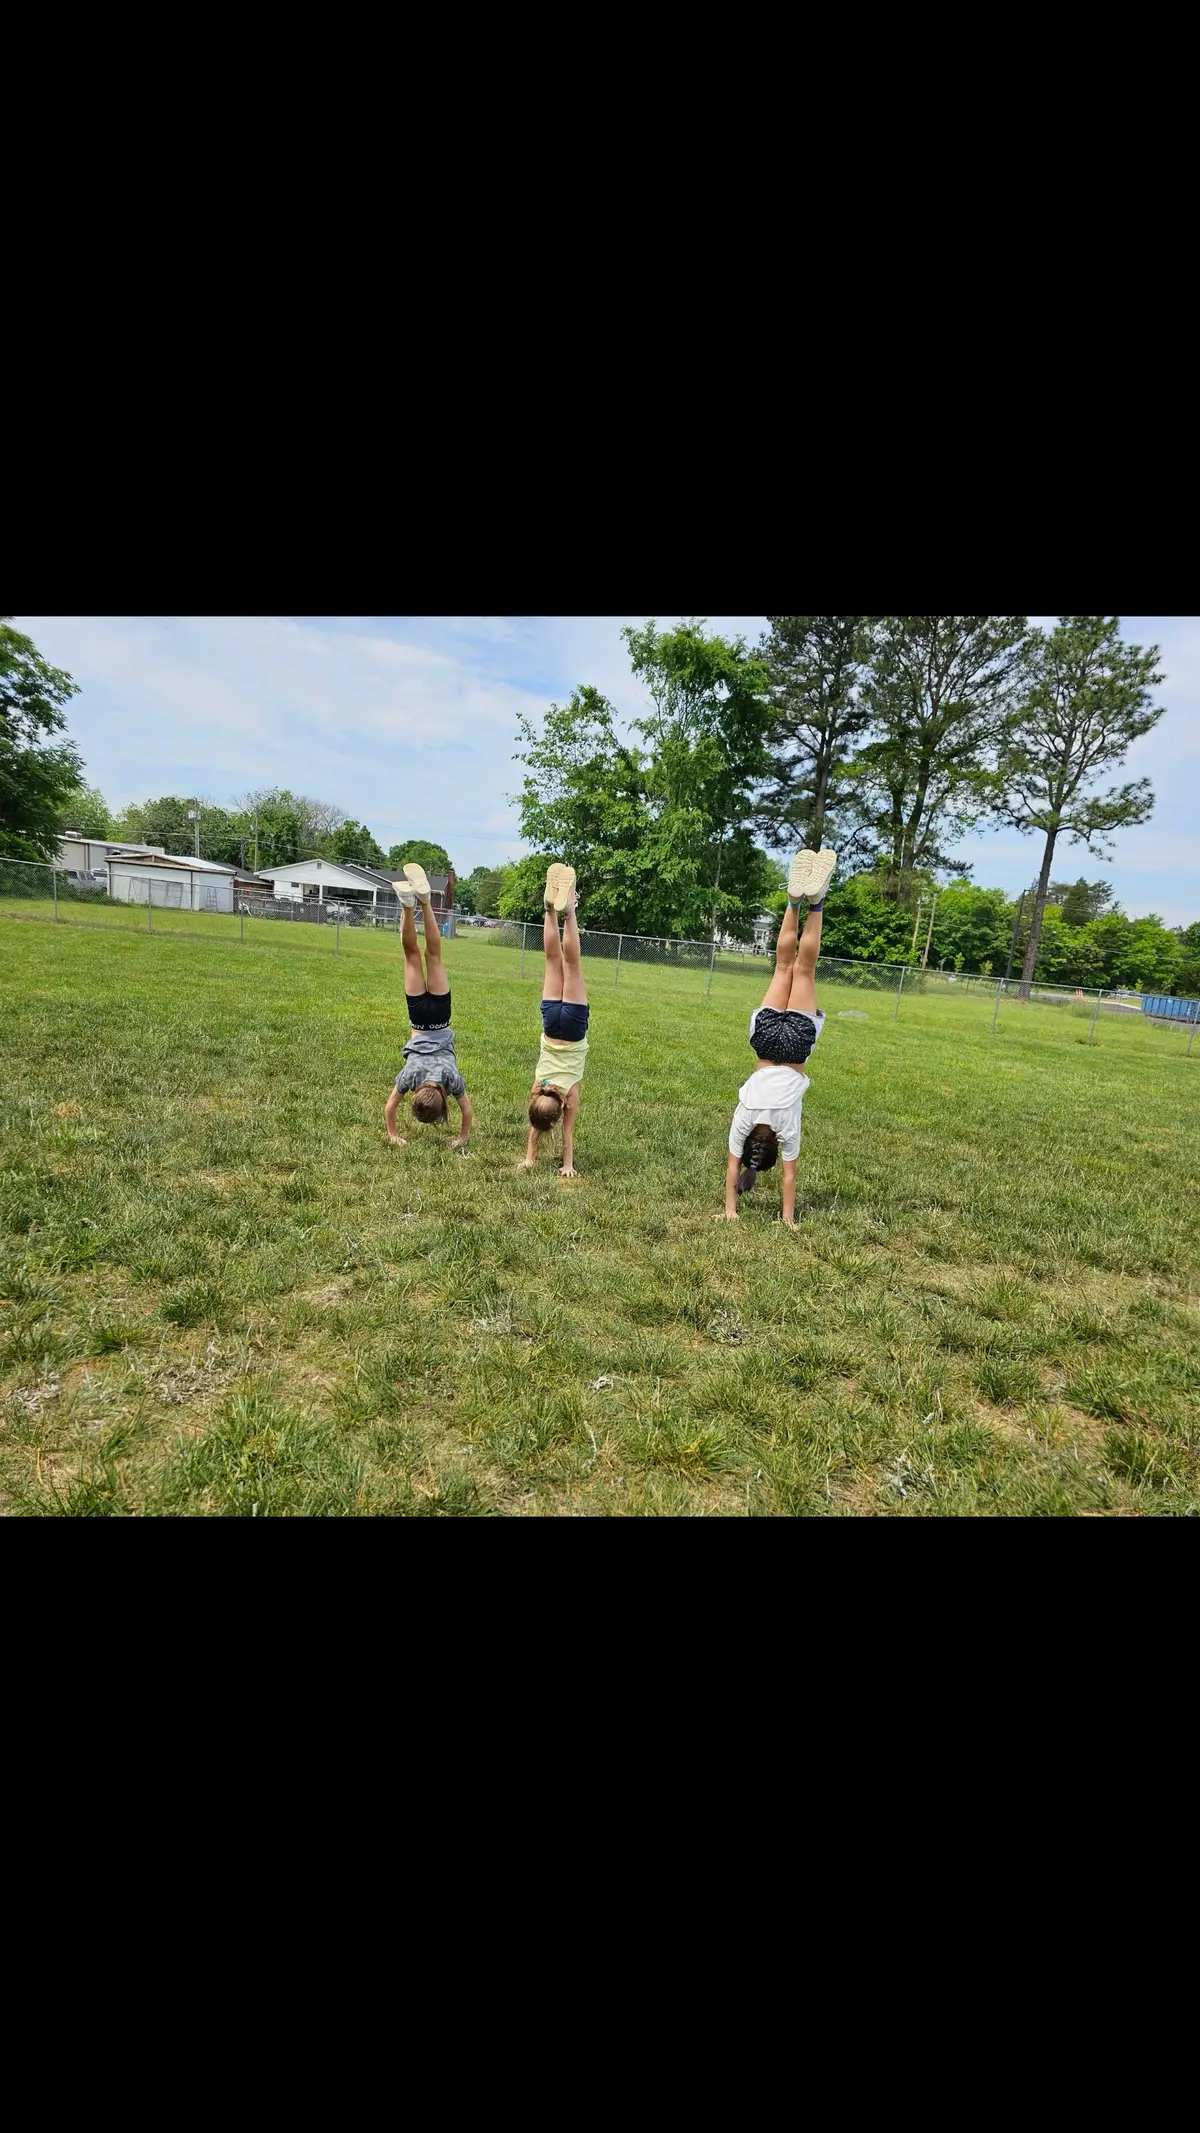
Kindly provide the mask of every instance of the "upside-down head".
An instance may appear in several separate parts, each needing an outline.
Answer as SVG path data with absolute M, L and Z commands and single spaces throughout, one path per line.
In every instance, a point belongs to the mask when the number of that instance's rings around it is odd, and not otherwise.
M 414 1117 L 419 1122 L 431 1125 L 441 1124 L 447 1117 L 446 1099 L 443 1089 L 437 1084 L 427 1083 L 420 1086 L 412 1093 L 412 1109 Z
M 528 1115 L 530 1123 L 538 1133 L 543 1134 L 550 1131 L 560 1119 L 563 1109 L 563 1098 L 559 1091 L 543 1083 L 534 1093 L 530 1102 Z
M 771 1126 L 760 1124 L 751 1129 L 743 1145 L 740 1161 L 742 1166 L 737 1181 L 737 1192 L 741 1194 L 753 1188 L 759 1173 L 772 1168 L 778 1159 L 779 1145 L 777 1136 Z

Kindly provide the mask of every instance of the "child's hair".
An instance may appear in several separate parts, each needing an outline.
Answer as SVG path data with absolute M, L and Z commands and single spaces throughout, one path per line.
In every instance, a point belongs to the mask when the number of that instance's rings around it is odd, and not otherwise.
M 413 1117 L 422 1123 L 439 1124 L 446 1118 L 447 1110 L 445 1095 L 439 1085 L 423 1084 L 414 1091 L 412 1100 Z
M 557 1089 L 541 1088 L 532 1096 L 528 1113 L 530 1124 L 540 1133 L 547 1133 L 557 1123 L 563 1108 L 563 1098 Z
M 744 1142 L 740 1159 L 742 1166 L 738 1177 L 736 1190 L 740 1194 L 752 1189 L 760 1172 L 773 1167 L 778 1157 L 779 1145 L 777 1136 L 772 1128 L 765 1124 L 759 1124 L 751 1129 Z

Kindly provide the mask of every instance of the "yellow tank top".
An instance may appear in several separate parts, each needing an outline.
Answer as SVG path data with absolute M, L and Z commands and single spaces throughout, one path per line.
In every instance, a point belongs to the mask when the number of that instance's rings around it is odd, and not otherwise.
M 588 1043 L 587 1037 L 573 1043 L 551 1042 L 543 1037 L 535 1073 L 535 1079 L 544 1080 L 564 1094 L 583 1079 Z

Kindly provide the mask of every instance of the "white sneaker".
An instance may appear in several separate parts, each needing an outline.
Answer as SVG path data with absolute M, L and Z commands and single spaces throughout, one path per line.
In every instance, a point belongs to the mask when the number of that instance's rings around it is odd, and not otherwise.
M 403 881 L 393 881 L 393 888 L 401 905 L 411 910 L 415 908 L 417 900 L 415 892 Z
M 837 854 L 828 848 L 815 853 L 808 849 L 803 849 L 795 855 L 790 869 L 787 892 L 790 901 L 796 902 L 807 900 L 810 905 L 822 901 L 837 864 Z

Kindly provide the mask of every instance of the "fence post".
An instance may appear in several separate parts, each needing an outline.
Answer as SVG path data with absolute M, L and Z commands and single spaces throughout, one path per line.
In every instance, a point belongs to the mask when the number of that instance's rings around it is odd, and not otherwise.
M 897 990 L 893 1019 L 897 1020 L 900 1001 L 906 970 L 906 966 L 902 966 L 901 969 L 900 981 Z
M 710 963 L 706 993 L 706 1003 L 710 1001 L 715 957 L 716 941 L 714 935 L 710 957 Z
M 623 933 L 618 937 L 618 947 L 615 965 L 614 986 L 619 982 L 619 975 L 623 942 Z
M 147 927 L 148 933 L 152 931 L 152 881 L 148 876 L 147 881 Z
M 520 965 L 519 976 L 523 977 L 525 964 L 526 941 L 527 931 L 527 922 L 522 922 L 521 960 Z
M 54 923 L 58 922 L 57 868 L 51 867 L 54 905 Z
M 245 915 L 244 908 L 239 909 L 239 935 L 240 941 L 244 943 L 244 921 Z
M 1101 987 L 1098 991 L 1091 1021 L 1088 1041 L 1090 1047 L 1094 1042 L 1094 1034 L 1099 1006 L 1105 989 Z
M 1190 1056 L 1195 1039 L 1197 1023 L 1200 1022 L 1200 1009 L 1192 1018 L 1192 1027 L 1188 1045 L 1185 1057 Z
M 335 953 L 340 954 L 340 910 L 335 916 Z
M 1000 999 L 1006 980 L 1003 979 L 997 982 L 996 994 L 992 1025 L 991 1026 L 991 1035 L 995 1033 L 998 1010 Z

